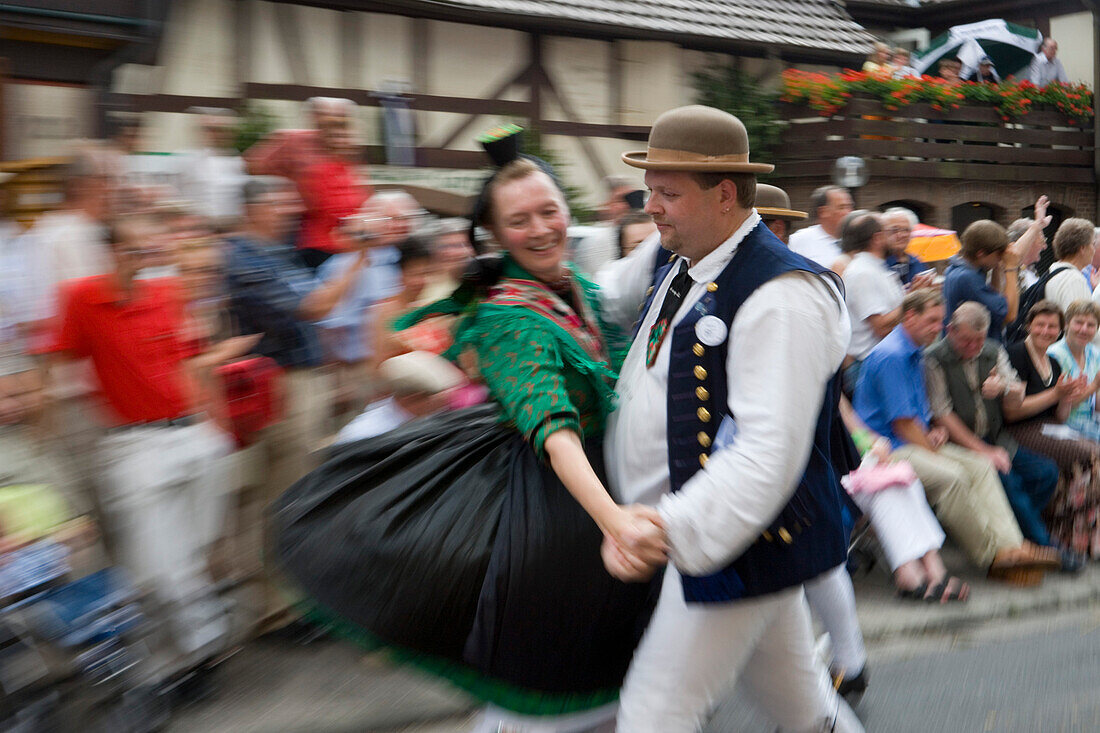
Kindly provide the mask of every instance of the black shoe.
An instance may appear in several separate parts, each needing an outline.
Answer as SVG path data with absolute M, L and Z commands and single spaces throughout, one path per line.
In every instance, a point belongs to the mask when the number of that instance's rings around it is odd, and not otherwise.
M 837 674 L 834 678 L 834 683 L 838 694 L 842 697 L 853 707 L 857 706 L 864 694 L 868 686 L 866 665 L 858 674 L 852 677 L 843 677 Z
M 1060 572 L 1068 574 L 1074 574 L 1080 572 L 1085 566 L 1087 561 L 1085 556 L 1072 550 L 1059 548 L 1059 551 L 1061 563 Z
M 280 627 L 263 633 L 258 638 L 265 641 L 281 642 L 304 646 L 328 637 L 330 633 L 328 628 L 299 619 L 295 619 Z

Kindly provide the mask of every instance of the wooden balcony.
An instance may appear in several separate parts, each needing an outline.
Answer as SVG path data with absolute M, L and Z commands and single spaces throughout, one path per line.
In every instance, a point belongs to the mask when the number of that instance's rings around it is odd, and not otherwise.
M 952 179 L 1030 183 L 1043 182 L 1095 184 L 1093 127 L 1073 127 L 1061 112 L 1038 110 L 1005 123 L 996 109 L 989 106 L 970 106 L 938 111 L 927 104 L 906 105 L 895 111 L 886 110 L 877 99 L 854 99 L 836 115 L 825 119 L 804 106 L 781 104 L 782 115 L 788 124 L 777 152 L 775 178 L 787 178 L 831 176 L 836 159 L 850 154 L 867 160 L 870 175 L 875 178 Z

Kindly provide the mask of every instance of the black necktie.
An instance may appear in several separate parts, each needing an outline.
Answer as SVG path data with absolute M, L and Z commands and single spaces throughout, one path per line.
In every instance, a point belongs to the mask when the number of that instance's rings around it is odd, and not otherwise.
M 692 281 L 688 273 L 688 266 L 686 260 L 681 260 L 679 269 L 666 292 L 657 318 L 650 330 L 647 343 L 647 367 L 652 367 L 655 362 L 662 343 L 668 331 L 670 323 L 690 289 Z

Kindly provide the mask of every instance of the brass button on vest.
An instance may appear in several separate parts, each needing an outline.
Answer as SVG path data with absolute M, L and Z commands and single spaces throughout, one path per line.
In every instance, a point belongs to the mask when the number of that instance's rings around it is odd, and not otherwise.
M 707 373 L 704 367 L 698 365 L 694 367 L 693 373 L 695 377 L 700 380 L 705 380 L 707 376 Z
M 697 415 L 700 421 L 705 423 L 710 421 L 711 415 L 709 411 L 705 407 L 700 407 L 697 411 Z
M 705 467 L 706 464 L 708 460 L 708 458 L 707 454 L 700 454 L 699 457 L 700 466 Z
M 717 291 L 718 287 L 717 283 L 712 281 L 707 284 L 706 288 L 708 292 L 713 292 Z
M 778 533 L 783 542 L 787 544 L 791 544 L 793 540 L 792 536 L 786 528 L 780 527 Z
M 698 442 L 702 447 L 706 448 L 711 445 L 711 438 L 707 433 L 700 431 L 697 436 Z
M 701 386 L 697 387 L 695 392 L 698 399 L 702 401 L 708 400 L 710 396 L 708 390 L 704 387 Z
M 692 349 L 693 353 L 698 357 L 702 357 L 704 354 L 704 347 L 699 343 L 695 343 Z

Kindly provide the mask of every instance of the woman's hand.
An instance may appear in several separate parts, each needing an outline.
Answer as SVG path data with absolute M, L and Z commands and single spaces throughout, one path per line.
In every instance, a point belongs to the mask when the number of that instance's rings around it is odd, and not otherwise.
M 606 538 L 613 542 L 621 552 L 644 564 L 658 567 L 666 562 L 668 549 L 664 526 L 659 514 L 656 510 L 648 506 L 636 504 L 618 508 L 601 526 Z

